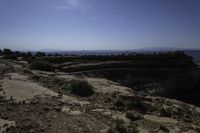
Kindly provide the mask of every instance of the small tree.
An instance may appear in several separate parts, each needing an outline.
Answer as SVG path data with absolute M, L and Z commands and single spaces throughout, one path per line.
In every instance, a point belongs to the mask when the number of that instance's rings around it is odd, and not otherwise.
M 83 80 L 73 80 L 70 82 L 69 89 L 71 92 L 71 93 L 75 94 L 79 96 L 85 96 L 83 97 L 92 96 L 90 95 L 94 94 L 94 90 L 93 86 L 88 83 L 87 81 Z
M 10 56 L 14 53 L 9 49 L 4 49 L 2 53 L 2 55 L 9 56 Z
M 2 50 L 0 48 L 0 57 L 2 54 Z
M 38 52 L 34 55 L 38 57 L 43 57 L 47 55 L 43 52 Z

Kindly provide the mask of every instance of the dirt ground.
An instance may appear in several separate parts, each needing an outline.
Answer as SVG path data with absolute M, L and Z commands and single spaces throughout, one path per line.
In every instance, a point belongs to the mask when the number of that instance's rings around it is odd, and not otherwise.
M 9 133 L 132 133 L 137 132 L 135 129 L 142 133 L 200 133 L 200 108 L 176 100 L 160 97 L 140 96 L 131 89 L 109 80 L 101 78 L 96 78 L 82 77 L 75 75 L 71 75 L 67 73 L 52 73 L 28 70 L 31 72 L 26 73 L 27 68 L 20 62 L 4 61 L 0 62 L 1 79 L 0 80 L 0 133 L 8 132 Z M 67 85 L 71 79 L 83 79 L 85 80 L 94 87 L 95 94 L 89 97 L 82 97 L 74 95 L 68 92 L 64 92 L 56 84 L 51 82 L 53 78 L 65 80 L 64 81 Z M 45 83 L 31 78 L 36 75 L 41 79 L 45 80 Z

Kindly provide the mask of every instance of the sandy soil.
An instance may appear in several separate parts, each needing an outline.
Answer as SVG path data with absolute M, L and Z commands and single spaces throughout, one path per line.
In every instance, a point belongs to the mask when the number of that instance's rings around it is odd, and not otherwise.
M 1 96 L 5 96 L 7 100 L 8 99 L 13 99 L 17 101 L 17 102 L 30 99 L 34 97 L 34 96 L 41 95 L 48 95 L 57 96 L 58 94 L 48 89 L 43 87 L 36 83 L 29 81 L 27 77 L 26 76 L 15 73 L 10 73 L 6 75 L 5 76 L 2 80 L 0 80 L 2 87 L 2 91 L 0 93 Z

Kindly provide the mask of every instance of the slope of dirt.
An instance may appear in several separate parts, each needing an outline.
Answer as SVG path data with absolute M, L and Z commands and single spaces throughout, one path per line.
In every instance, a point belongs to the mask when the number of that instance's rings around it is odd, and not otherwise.
M 92 85 L 95 87 L 97 92 L 102 93 L 112 93 L 117 92 L 123 95 L 128 95 L 132 93 L 133 93 L 132 89 L 131 89 L 127 87 L 120 86 L 119 83 L 114 82 L 106 79 L 100 78 L 83 78 L 86 80 Z
M 58 94 L 50 90 L 28 80 L 27 76 L 21 75 L 17 73 L 9 73 L 8 75 L 7 73 L 1 81 L 0 79 L 1 89 L 0 95 L 6 97 L 6 99 L 11 99 L 16 100 L 16 102 L 22 101 L 25 100 L 30 99 L 37 95 L 48 95 L 48 94 L 53 96 L 57 96 Z
M 26 67 L 15 62 L 5 61 L 4 65 L 0 65 L 13 70 L 2 73 L 2 78 L 0 82 L 0 94 L 1 92 L 0 101 L 0 132 L 5 131 L 9 133 L 135 133 L 139 132 L 144 133 L 190 133 L 190 132 L 199 133 L 200 129 L 200 108 L 176 100 L 160 97 L 144 96 L 140 96 L 131 89 L 109 80 L 101 78 L 91 78 L 63 73 L 51 73 L 39 71 L 30 71 L 29 73 L 25 73 Z M 89 97 L 80 97 L 62 89 L 63 85 L 68 85 L 71 79 L 83 79 L 89 82 L 94 88 L 95 94 Z

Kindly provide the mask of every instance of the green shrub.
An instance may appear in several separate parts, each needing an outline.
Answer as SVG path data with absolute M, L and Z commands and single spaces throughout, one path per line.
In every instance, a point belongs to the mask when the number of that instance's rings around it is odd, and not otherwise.
M 30 68 L 32 69 L 46 71 L 53 71 L 54 69 L 54 68 L 49 62 L 42 60 L 36 60 L 38 61 L 34 61 L 30 64 Z
M 139 133 L 139 131 L 137 127 L 131 124 L 127 125 L 126 125 L 124 121 L 120 120 L 117 120 L 116 123 L 116 125 L 109 130 L 108 131 L 107 133 Z
M 128 128 L 130 128 L 130 132 L 133 133 L 139 133 L 139 129 L 135 126 L 133 125 Z
M 43 57 L 47 55 L 43 52 L 38 52 L 34 55 L 37 57 Z
M 87 81 L 83 80 L 72 80 L 70 83 L 69 87 L 67 88 L 71 91 L 70 92 L 79 96 L 92 96 L 90 95 L 94 94 L 94 90 L 93 86 L 88 83 Z
M 9 49 L 5 48 L 4 50 L 3 48 L 2 54 L 5 56 L 10 56 L 14 53 Z

